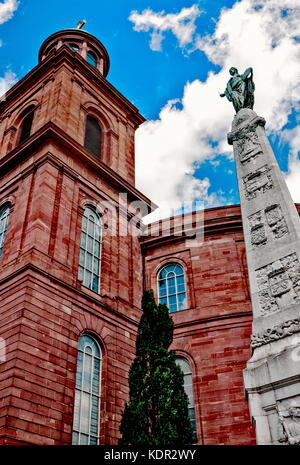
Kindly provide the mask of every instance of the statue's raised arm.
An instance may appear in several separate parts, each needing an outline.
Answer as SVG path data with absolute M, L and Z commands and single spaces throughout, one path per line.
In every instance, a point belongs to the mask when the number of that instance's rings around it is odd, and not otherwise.
M 254 101 L 254 90 L 255 88 L 253 80 L 253 70 L 251 67 L 247 68 L 243 74 L 239 76 L 237 68 L 231 67 L 229 71 L 231 76 L 228 82 L 224 93 L 219 95 L 222 97 L 226 96 L 229 101 L 232 102 L 236 113 L 243 108 L 249 108 L 253 109 Z
M 249 75 L 253 76 L 251 75 L 253 75 L 253 71 L 252 67 L 250 67 L 246 69 L 242 76 L 242 77 L 245 82 Z

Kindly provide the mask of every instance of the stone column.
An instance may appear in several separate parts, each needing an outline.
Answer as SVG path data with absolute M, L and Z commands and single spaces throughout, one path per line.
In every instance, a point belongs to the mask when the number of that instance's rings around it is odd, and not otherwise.
M 244 372 L 244 386 L 249 405 L 251 418 L 256 429 L 257 444 L 300 444 L 300 223 L 299 216 L 264 130 L 265 120 L 250 109 L 242 109 L 235 115 L 232 126 L 232 130 L 228 135 L 228 142 L 233 145 L 238 181 L 253 313 L 252 337 L 251 341 L 252 355 Z

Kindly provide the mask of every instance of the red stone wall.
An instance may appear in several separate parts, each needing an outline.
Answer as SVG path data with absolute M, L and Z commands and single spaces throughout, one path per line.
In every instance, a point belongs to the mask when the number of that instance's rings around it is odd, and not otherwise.
M 36 67 L 15 86 L 13 90 L 8 92 L 4 111 L 1 116 L 0 125 L 0 159 L 4 157 L 18 145 L 23 112 L 33 104 L 35 111 L 32 127 L 33 134 L 51 121 L 78 143 L 82 145 L 84 140 L 86 118 L 88 114 L 94 116 L 98 121 L 102 129 L 102 138 L 101 159 L 116 172 L 131 184 L 135 184 L 134 136 L 135 130 L 144 120 L 135 107 L 129 102 L 99 73 L 93 79 L 82 63 L 81 57 L 75 55 L 66 47 L 62 47 L 57 54 L 53 54 Z
M 0 336 L 6 343 L 6 361 L 0 364 L 0 444 L 71 444 L 78 339 L 83 332 L 92 332 L 99 340 L 103 354 L 100 443 L 115 444 L 119 435 L 118 428 L 128 391 L 128 371 L 134 355 L 135 333 L 141 313 L 140 306 L 142 291 L 142 262 L 138 235 L 140 227 L 131 224 L 132 213 L 128 207 L 130 201 L 145 198 L 134 189 L 134 131 L 143 119 L 140 115 L 132 116 L 134 107 L 100 76 L 99 80 L 87 79 L 84 67 L 78 66 L 74 72 L 75 57 L 66 49 L 45 60 L 8 93 L 0 124 L 0 207 L 9 202 L 11 209 L 0 269 Z M 101 278 L 100 294 L 86 288 L 77 280 L 82 217 L 85 205 L 93 205 L 101 216 L 103 227 Z M 102 159 L 98 161 L 83 148 L 85 116 L 89 113 L 96 114 L 103 123 Z M 34 104 L 36 109 L 30 138 L 20 146 L 18 142 L 22 112 L 30 104 Z M 119 205 L 119 194 L 125 192 L 128 197 L 121 209 Z M 129 228 L 134 234 L 120 233 Z
M 104 212 L 105 207 L 117 205 L 118 192 L 103 180 L 99 190 L 81 174 L 85 168 L 81 162 L 73 163 L 72 171 L 65 169 L 63 163 L 68 155 L 47 145 L 18 166 L 18 171 L 9 171 L 2 177 L 0 203 L 10 201 L 12 205 L 0 269 L 0 336 L 6 341 L 7 359 L 0 366 L 0 443 L 70 444 L 71 438 L 78 338 L 82 332 L 92 331 L 102 344 L 103 356 L 101 422 L 101 442 L 108 444 L 117 443 L 118 427 L 128 390 L 127 379 L 129 367 L 133 358 L 136 324 L 140 317 L 140 306 L 142 291 L 142 262 L 137 234 L 121 236 L 111 234 L 109 214 Z M 85 204 L 95 205 L 102 216 L 103 224 L 109 223 L 102 240 L 102 269 L 100 295 L 83 287 L 77 279 L 82 216 Z M 127 227 L 129 216 L 122 212 L 117 218 L 117 231 L 121 220 Z
M 4 337 L 6 342 L 6 362 L 1 364 L 0 381 L 0 444 L 39 444 L 43 445 L 70 444 L 72 435 L 73 407 L 78 341 L 81 334 L 88 331 L 95 335 L 100 342 L 103 356 L 100 437 L 100 443 L 115 444 L 117 440 L 119 423 L 124 402 L 128 395 L 127 376 L 134 349 L 135 326 L 129 316 L 120 317 L 119 307 L 100 306 L 96 295 L 87 298 L 84 292 L 79 293 L 70 288 L 66 288 L 53 278 L 34 270 L 27 269 L 10 279 L 6 286 L 1 286 L 0 323 L 0 336 Z M 128 305 L 122 304 L 124 309 L 128 309 Z
M 145 237 L 143 241 L 146 252 L 146 266 L 147 286 L 152 287 L 157 299 L 157 275 L 161 267 L 168 263 L 177 262 L 183 267 L 185 274 L 188 305 L 188 309 L 172 314 L 175 326 L 173 348 L 178 354 L 188 358 L 192 368 L 198 440 L 200 444 L 255 444 L 255 433 L 249 419 L 248 406 L 244 396 L 242 372 L 251 356 L 250 347 L 251 325 L 252 318 L 247 276 L 240 210 L 238 206 L 207 210 L 201 220 L 204 224 L 204 236 L 197 246 L 190 240 L 168 236 L 163 221 L 160 227 L 161 237 Z

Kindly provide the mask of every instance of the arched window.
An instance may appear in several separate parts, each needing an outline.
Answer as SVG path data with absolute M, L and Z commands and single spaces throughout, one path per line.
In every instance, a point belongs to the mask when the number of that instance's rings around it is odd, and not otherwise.
M 73 43 L 67 43 L 66 45 L 74 52 L 78 53 L 79 51 L 79 46 L 77 44 Z
M 185 288 L 184 270 L 179 264 L 173 263 L 166 266 L 159 272 L 158 279 L 158 289 L 159 303 L 167 305 L 170 311 L 170 313 L 186 309 L 187 307 L 187 302 Z
M 85 207 L 82 223 L 80 251 L 78 279 L 80 280 L 84 286 L 89 288 L 96 292 L 99 292 L 100 280 L 101 258 L 101 250 L 102 228 L 101 220 L 98 214 L 90 207 Z
M 194 400 L 193 389 L 192 376 L 192 372 L 190 364 L 186 359 L 182 357 L 178 357 L 177 359 L 176 357 L 176 362 L 181 368 L 183 372 L 184 376 L 184 389 L 188 397 L 189 401 L 189 414 L 191 422 L 195 437 L 197 437 L 195 413 Z
M 85 334 L 80 337 L 78 347 L 77 367 L 75 393 L 74 406 L 73 426 L 72 445 L 97 445 L 99 440 L 100 401 L 101 391 L 101 350 L 99 345 L 94 338 L 89 335 Z
M 90 152 L 98 158 L 100 158 L 101 152 L 101 143 L 102 133 L 101 128 L 96 119 L 91 116 L 88 115 L 86 121 L 85 139 L 84 143 L 84 147 Z
M 22 124 L 20 137 L 19 140 L 19 144 L 23 143 L 26 140 L 30 137 L 33 119 L 34 113 L 33 109 L 32 111 L 31 111 L 27 114 L 23 120 Z
M 0 212 L 0 259 L 1 259 L 3 247 L 4 245 L 5 239 L 8 223 L 9 218 L 10 210 L 9 206 L 5 206 Z
M 54 42 L 56 43 L 52 43 L 46 50 L 44 54 L 46 56 L 47 56 L 51 53 L 53 53 L 56 48 L 58 44 L 58 42 Z
M 87 62 L 93 66 L 96 67 L 97 65 L 97 58 L 96 54 L 90 51 L 89 51 L 87 55 Z

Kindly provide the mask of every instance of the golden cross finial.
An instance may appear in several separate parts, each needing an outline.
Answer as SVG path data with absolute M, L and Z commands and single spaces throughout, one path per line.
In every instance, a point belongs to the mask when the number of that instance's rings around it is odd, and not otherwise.
M 77 25 L 77 29 L 82 29 L 82 27 L 86 24 L 86 20 L 84 18 L 82 22 L 80 20 Z

